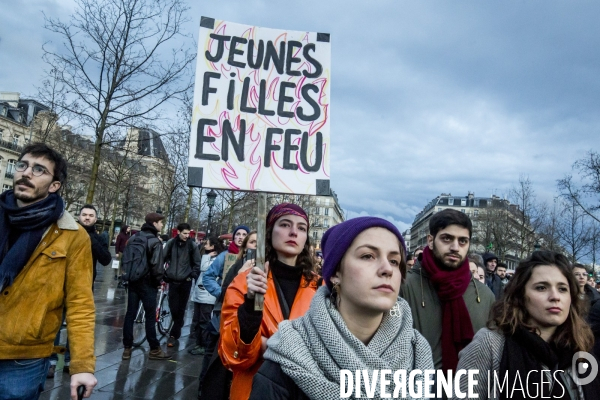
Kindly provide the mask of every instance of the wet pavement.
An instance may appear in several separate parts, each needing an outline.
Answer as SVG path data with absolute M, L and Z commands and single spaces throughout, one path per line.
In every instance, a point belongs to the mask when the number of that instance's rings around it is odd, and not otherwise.
M 162 348 L 173 356 L 172 360 L 160 361 L 148 359 L 149 347 L 147 341 L 138 348 L 134 348 L 131 359 L 125 361 L 121 360 L 123 350 L 122 337 L 122 327 L 126 311 L 127 295 L 124 289 L 117 288 L 117 283 L 114 279 L 114 271 L 111 266 L 103 267 L 98 264 L 98 275 L 95 282 L 94 295 L 96 306 L 96 327 L 95 334 L 96 376 L 98 383 L 90 399 L 134 399 L 138 398 L 167 400 L 172 399 L 197 399 L 198 379 L 203 357 L 189 354 L 187 350 L 195 345 L 195 340 L 189 339 L 189 332 L 193 311 L 193 303 L 189 302 L 181 338 L 171 349 L 166 346 L 167 337 L 160 338 Z M 40 397 L 41 400 L 70 398 L 70 375 L 62 372 L 63 359 L 60 355 L 55 377 L 46 381 L 45 390 Z M 66 327 L 62 327 L 61 344 L 64 345 L 66 340 Z

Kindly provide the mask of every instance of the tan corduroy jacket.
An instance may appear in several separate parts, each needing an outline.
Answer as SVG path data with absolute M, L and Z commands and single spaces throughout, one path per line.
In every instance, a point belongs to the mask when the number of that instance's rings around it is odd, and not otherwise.
M 84 372 L 95 373 L 94 340 L 95 318 L 95 308 L 92 290 L 92 256 L 89 235 L 66 210 L 62 217 L 46 231 L 41 241 L 23 269 L 18 275 L 12 285 L 4 289 L 0 295 L 0 359 L 25 359 L 49 357 L 54 349 L 53 343 L 62 321 L 63 308 L 66 308 L 66 317 L 71 356 L 70 373 L 74 374 Z

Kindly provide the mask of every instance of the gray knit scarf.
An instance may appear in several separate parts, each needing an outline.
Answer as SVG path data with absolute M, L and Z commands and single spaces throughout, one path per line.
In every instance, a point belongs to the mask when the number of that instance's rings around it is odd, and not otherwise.
M 330 292 L 326 286 L 321 286 L 313 298 L 310 308 L 305 316 L 292 321 L 282 321 L 279 325 L 279 330 L 268 342 L 264 358 L 279 363 L 285 374 L 289 376 L 310 399 L 330 399 L 338 396 L 340 392 L 340 370 L 369 370 L 370 377 L 373 370 L 406 370 L 406 380 L 413 369 L 434 369 L 430 346 L 420 333 L 413 329 L 412 315 L 408 303 L 399 297 L 395 307 L 389 312 L 385 313 L 380 326 L 367 346 L 349 331 L 339 312 L 331 304 L 329 298 Z M 375 400 L 380 398 L 380 385 L 376 384 Z M 392 378 L 387 376 L 393 383 L 388 387 L 388 393 L 393 394 L 394 387 Z M 363 398 L 366 392 L 364 382 L 360 383 Z M 417 375 L 416 379 L 423 381 L 423 375 Z M 406 381 L 407 395 L 409 385 Z

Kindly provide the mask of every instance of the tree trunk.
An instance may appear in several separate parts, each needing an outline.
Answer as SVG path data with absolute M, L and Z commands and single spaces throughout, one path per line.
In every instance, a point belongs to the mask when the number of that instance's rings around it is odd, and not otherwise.
M 86 203 L 92 204 L 93 202 L 98 174 L 101 156 L 101 149 L 103 137 L 106 122 L 103 118 L 97 132 L 94 150 L 93 162 L 87 196 L 86 199 Z
M 193 187 L 189 187 L 188 194 L 184 217 L 184 222 L 187 222 L 189 218 L 189 215 L 192 201 L 193 191 Z

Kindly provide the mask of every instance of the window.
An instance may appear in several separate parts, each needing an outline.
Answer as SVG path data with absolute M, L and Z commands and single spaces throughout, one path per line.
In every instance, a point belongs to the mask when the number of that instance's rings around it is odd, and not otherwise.
M 6 173 L 9 174 L 14 175 L 15 171 L 15 166 L 16 160 L 8 160 L 7 169 Z
M 330 204 L 330 199 L 328 198 L 325 199 L 325 204 L 328 205 Z
M 464 206 L 462 207 L 466 206 L 466 200 L 467 202 L 466 198 L 462 198 L 464 199 L 461 199 L 461 206 Z
M 479 199 L 475 199 L 474 202 L 474 206 L 478 207 L 479 205 Z
M 454 198 L 448 198 L 448 205 L 454 205 Z
M 442 211 L 442 209 L 443 208 L 439 207 L 437 209 L 438 213 L 440 211 Z
M 315 229 L 315 231 L 313 231 L 313 239 L 315 239 L 315 241 L 318 237 L 318 233 Z
M 325 208 L 324 211 L 324 215 L 328 216 L 329 214 L 329 208 Z
M 18 140 L 19 136 L 18 135 L 14 135 L 13 138 L 12 144 L 16 147 L 18 144 Z
M 466 213 L 466 211 L 464 208 L 462 209 L 461 210 L 462 213 Z
M 325 228 L 329 228 L 329 220 L 328 218 L 324 218 L 324 226 Z
M 3 187 L 2 192 L 4 192 L 8 190 L 10 190 L 13 188 L 11 187 L 13 186 L 4 184 Z
M 474 216 L 477 217 L 478 217 L 478 210 L 476 210 L 478 209 L 474 210 Z

